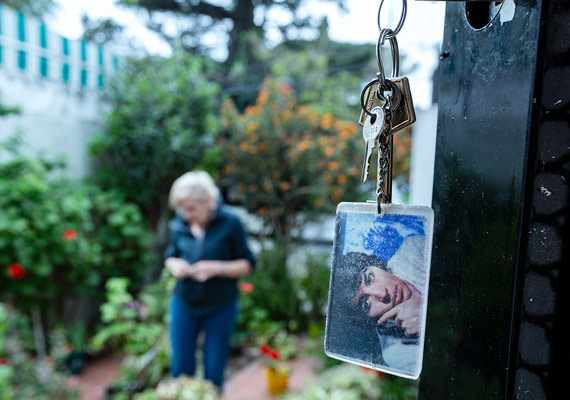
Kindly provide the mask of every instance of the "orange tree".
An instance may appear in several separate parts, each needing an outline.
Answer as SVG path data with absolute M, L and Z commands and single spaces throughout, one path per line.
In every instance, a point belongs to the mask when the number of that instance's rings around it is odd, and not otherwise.
M 309 105 L 299 105 L 287 84 L 270 79 L 266 79 L 254 105 L 247 107 L 241 115 L 230 101 L 222 105 L 220 121 L 226 132 L 219 141 L 225 156 L 225 165 L 222 170 L 222 184 L 230 188 L 230 195 L 249 211 L 256 214 L 270 230 L 272 236 L 282 245 L 287 246 L 292 234 L 299 233 L 303 224 L 324 213 L 333 213 L 338 202 L 364 200 L 372 193 L 373 185 L 361 185 L 360 178 L 364 147 L 359 126 L 353 121 L 340 120 L 330 113 L 318 113 Z

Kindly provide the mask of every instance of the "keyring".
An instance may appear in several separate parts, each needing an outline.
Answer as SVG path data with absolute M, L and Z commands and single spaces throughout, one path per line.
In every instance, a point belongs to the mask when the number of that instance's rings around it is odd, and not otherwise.
M 380 86 L 384 87 L 385 76 L 383 64 L 381 54 L 380 48 L 384 43 L 385 39 L 389 36 L 392 30 L 388 28 L 381 31 L 377 42 L 376 49 L 376 53 L 379 72 L 378 78 Z M 399 74 L 399 47 L 395 36 L 389 38 L 390 47 L 392 56 L 392 78 L 396 78 Z
M 407 2 L 406 0 L 402 0 L 402 13 L 399 21 L 395 29 L 385 37 L 389 39 L 394 37 L 399 33 L 403 26 L 404 22 L 406 18 L 407 10 Z M 377 20 L 379 31 L 382 31 L 383 29 L 381 26 L 380 17 L 382 6 L 385 0 L 381 0 L 380 7 L 379 5 Z
M 391 111 L 393 111 L 399 106 L 402 96 L 399 88 L 392 80 L 386 79 L 384 87 L 379 86 L 376 95 L 385 102 L 388 102 L 388 99 L 379 90 L 385 90 L 387 84 L 391 88 L 393 95 L 390 97 L 393 98 L 397 93 L 397 101 L 392 103 Z M 365 85 L 361 92 L 360 99 L 361 106 L 365 113 L 371 117 L 375 116 L 371 112 L 367 110 L 364 100 L 365 95 L 367 90 L 373 85 L 379 81 L 378 79 L 374 79 Z

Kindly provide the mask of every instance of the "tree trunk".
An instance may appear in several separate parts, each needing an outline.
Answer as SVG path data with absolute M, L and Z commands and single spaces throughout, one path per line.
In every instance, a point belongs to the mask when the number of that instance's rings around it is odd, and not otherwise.
M 250 64 L 254 58 L 252 46 L 247 35 L 247 33 L 257 30 L 254 21 L 254 6 L 252 0 L 238 0 L 232 14 L 233 27 L 229 34 L 228 53 L 228 57 L 226 63 L 229 67 L 231 65 L 236 61 L 243 61 Z

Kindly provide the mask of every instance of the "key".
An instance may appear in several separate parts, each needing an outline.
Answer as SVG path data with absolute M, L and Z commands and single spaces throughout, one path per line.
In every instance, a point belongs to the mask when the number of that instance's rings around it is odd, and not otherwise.
M 392 121 L 392 133 L 395 133 L 414 123 L 416 121 L 416 117 L 409 85 L 409 81 L 407 77 L 400 77 L 396 78 L 386 79 L 393 82 L 400 90 L 400 100 L 398 106 L 393 110 Z M 377 96 L 377 91 L 379 84 L 376 82 L 370 86 L 365 95 L 365 101 L 366 109 L 370 110 L 377 106 L 381 108 L 384 104 L 383 100 Z M 367 115 L 362 109 L 359 121 L 359 125 L 363 126 Z M 393 100 L 398 103 L 397 99 Z
M 368 179 L 371 156 L 373 151 L 376 147 L 378 138 L 381 133 L 384 126 L 385 119 L 384 110 L 380 107 L 374 107 L 371 112 L 376 117 L 374 118 L 366 114 L 366 118 L 364 122 L 363 133 L 363 137 L 365 141 L 365 153 L 362 176 L 362 183 L 366 183 Z

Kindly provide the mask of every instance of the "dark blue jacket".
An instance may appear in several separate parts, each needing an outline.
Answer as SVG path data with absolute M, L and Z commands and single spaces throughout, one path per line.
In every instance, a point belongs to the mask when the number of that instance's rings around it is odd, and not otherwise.
M 214 260 L 229 261 L 241 259 L 247 259 L 255 268 L 255 259 L 248 246 L 246 233 L 238 217 L 230 211 L 227 206 L 220 204 L 215 215 L 206 228 L 205 235 L 202 240 L 196 239 L 190 230 L 189 226 L 180 216 L 176 216 L 170 223 L 171 241 L 164 254 L 164 259 L 171 257 L 181 258 L 192 264 L 200 260 Z M 192 310 L 199 311 L 209 311 L 229 305 L 238 297 L 237 279 L 221 277 L 215 277 L 203 282 L 197 282 L 190 278 L 179 280 L 176 284 L 174 291 L 174 296 L 179 299 Z

